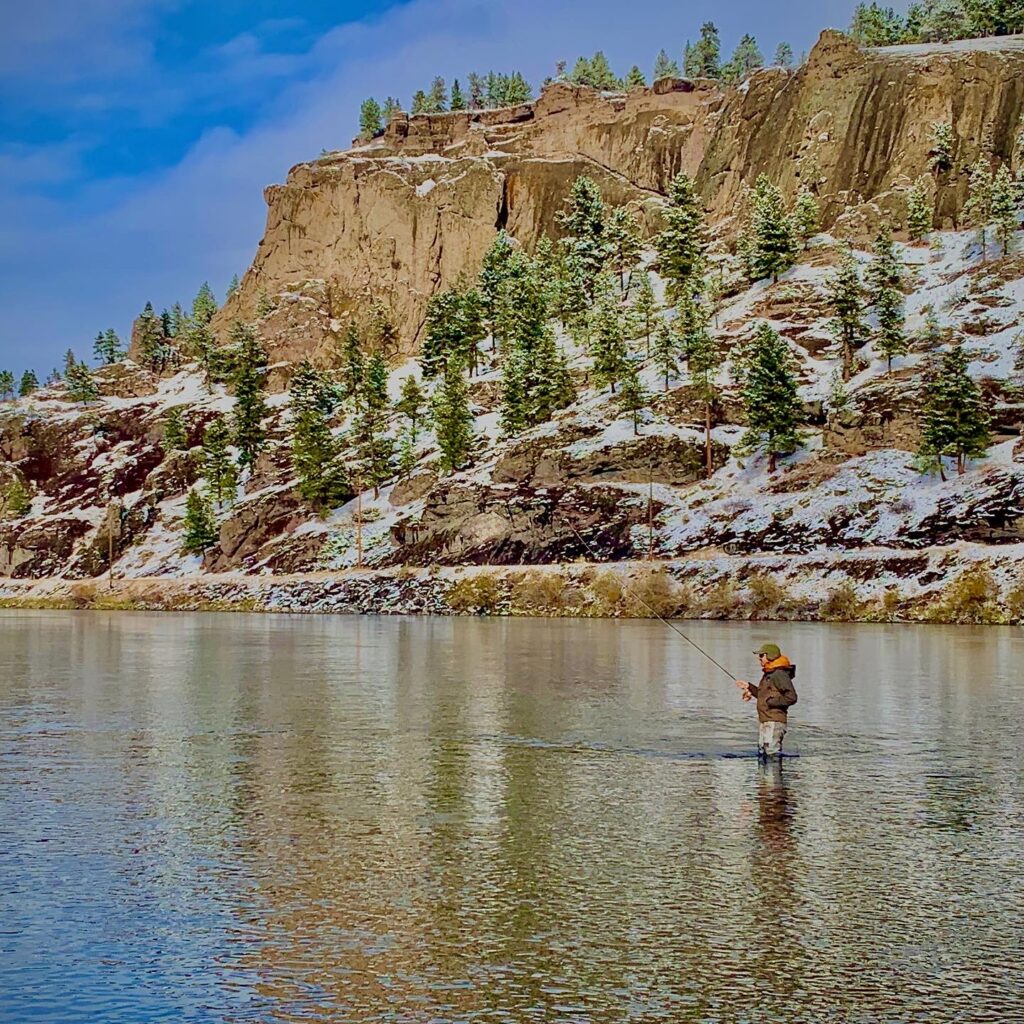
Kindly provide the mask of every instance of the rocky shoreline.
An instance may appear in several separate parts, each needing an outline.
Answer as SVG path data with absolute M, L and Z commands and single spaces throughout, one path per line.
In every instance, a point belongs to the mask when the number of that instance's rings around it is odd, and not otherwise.
M 3 580 L 0 584 L 0 608 L 34 608 L 157 611 L 214 611 L 333 614 L 472 615 L 572 617 L 895 622 L 1011 625 L 1024 623 L 1024 545 L 1005 545 L 996 559 L 990 546 L 959 544 L 911 551 L 876 549 L 842 553 L 731 556 L 714 549 L 686 559 L 535 566 L 485 566 L 379 569 L 285 575 L 202 574 L 191 576 L 105 580 Z

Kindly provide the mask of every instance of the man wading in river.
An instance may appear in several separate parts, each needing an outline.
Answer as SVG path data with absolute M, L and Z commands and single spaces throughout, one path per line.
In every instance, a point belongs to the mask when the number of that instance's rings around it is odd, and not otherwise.
M 793 681 L 796 669 L 776 644 L 764 644 L 756 653 L 763 673 L 760 682 L 756 685 L 744 680 L 736 680 L 736 684 L 742 691 L 742 700 L 749 701 L 756 698 L 759 724 L 758 756 L 766 759 L 781 756 L 783 739 L 787 730 L 787 709 L 798 701 Z

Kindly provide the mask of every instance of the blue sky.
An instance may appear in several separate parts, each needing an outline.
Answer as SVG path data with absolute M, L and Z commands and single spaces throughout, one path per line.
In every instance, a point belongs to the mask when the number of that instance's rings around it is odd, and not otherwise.
M 718 25 L 727 51 L 745 30 L 754 33 L 767 56 L 783 38 L 799 53 L 811 46 L 821 28 L 847 25 L 854 0 L 793 0 L 784 4 L 708 1 L 630 5 L 608 0 L 517 0 L 397 0 L 391 3 L 255 0 L 31 0 L 6 10 L 0 51 L 0 368 L 49 370 L 69 347 L 87 357 L 96 332 L 111 326 L 127 337 L 132 318 L 148 300 L 161 307 L 188 302 L 205 279 L 220 297 L 233 274 L 244 272 L 258 243 L 265 217 L 262 188 L 284 178 L 292 164 L 348 143 L 356 129 L 359 102 L 367 95 L 395 94 L 404 101 L 437 74 L 464 79 L 469 70 L 520 68 L 535 85 L 562 59 L 603 48 L 620 74 L 636 61 L 648 73 L 660 46 L 679 59 L 683 45 L 708 18 Z

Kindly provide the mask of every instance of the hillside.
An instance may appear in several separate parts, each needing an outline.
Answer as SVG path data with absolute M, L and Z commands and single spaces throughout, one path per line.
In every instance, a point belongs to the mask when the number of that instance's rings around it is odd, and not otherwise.
M 268 227 L 252 266 L 212 325 L 224 343 L 235 320 L 251 321 L 269 356 L 267 446 L 218 515 L 218 538 L 203 557 L 181 553 L 187 491 L 203 485 L 200 444 L 205 426 L 236 404 L 230 389 L 187 359 L 159 374 L 141 366 L 137 338 L 131 359 L 95 371 L 99 399 L 73 403 L 61 383 L 0 406 L 1 487 L 16 479 L 30 493 L 31 507 L 0 522 L 0 596 L 10 600 L 102 602 L 112 545 L 117 601 L 167 605 L 418 611 L 484 610 L 576 614 L 642 614 L 648 609 L 620 589 L 625 574 L 658 611 L 696 615 L 1020 621 L 1024 613 L 1024 444 L 1019 437 L 1024 333 L 1024 242 L 1018 229 L 1010 256 L 961 227 L 969 166 L 981 155 L 1017 167 L 1024 100 L 1024 52 L 1019 47 L 860 51 L 839 34 L 826 33 L 802 69 L 760 71 L 735 91 L 681 79 L 621 96 L 555 85 L 529 108 L 395 119 L 380 140 L 294 168 L 286 185 L 268 188 Z M 339 506 L 317 511 L 299 495 L 290 449 L 291 379 L 301 358 L 335 373 L 347 321 L 372 301 L 384 302 L 397 328 L 387 387 L 393 401 L 417 365 L 428 296 L 475 272 L 501 226 L 529 253 L 544 235 L 559 236 L 556 214 L 580 172 L 598 182 L 607 206 L 630 205 L 648 237 L 662 226 L 668 183 L 681 168 L 692 174 L 716 241 L 713 260 L 723 293 L 714 306 L 713 334 L 723 354 L 712 436 L 713 474 L 704 479 L 704 409 L 686 368 L 664 381 L 638 330 L 630 345 L 647 398 L 635 428 L 618 395 L 597 384 L 593 352 L 560 321 L 553 324 L 572 379 L 575 399 L 546 421 L 508 437 L 500 429 L 503 363 L 489 338 L 479 345 L 479 372 L 467 378 L 475 439 L 467 468 L 445 474 L 432 430 L 421 430 L 411 467 Z M 854 375 L 841 387 L 827 289 L 847 239 L 863 267 L 883 223 L 896 232 L 909 351 L 888 366 L 872 334 L 858 350 Z M 923 379 L 950 345 L 961 345 L 991 417 L 990 445 L 963 473 L 924 474 L 919 467 Z M 745 427 L 741 354 L 765 322 L 783 338 L 797 370 L 804 445 L 770 474 L 765 459 L 739 448 Z M 791 200 L 802 184 L 817 194 L 823 229 L 778 280 L 745 281 L 734 246 L 742 189 L 766 173 Z M 911 243 L 905 232 L 908 188 L 926 174 L 936 215 L 929 244 Z M 933 175 L 930 130 L 936 120 L 952 124 L 956 148 L 950 170 Z M 664 321 L 675 321 L 654 249 L 647 247 L 632 272 L 649 272 Z M 182 411 L 188 438 L 168 454 L 162 442 L 172 410 Z M 336 439 L 351 436 L 354 412 L 342 404 L 329 421 Z M 386 426 L 397 437 L 403 417 L 391 409 Z

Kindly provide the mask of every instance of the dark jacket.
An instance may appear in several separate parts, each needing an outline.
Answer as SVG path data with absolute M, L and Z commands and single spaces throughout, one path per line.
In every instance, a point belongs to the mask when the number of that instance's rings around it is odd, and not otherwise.
M 772 721 L 785 724 L 787 720 L 787 709 L 798 701 L 797 694 L 793 682 L 796 670 L 796 665 L 788 664 L 769 668 L 762 676 L 758 685 L 750 684 L 750 691 L 757 699 L 757 710 L 759 723 Z

